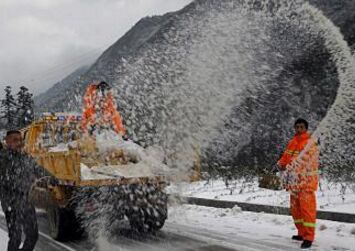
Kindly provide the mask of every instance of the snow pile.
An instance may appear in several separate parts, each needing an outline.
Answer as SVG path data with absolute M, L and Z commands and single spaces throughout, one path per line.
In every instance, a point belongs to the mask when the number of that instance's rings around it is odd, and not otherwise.
M 103 163 L 99 165 L 95 165 L 90 168 L 82 162 L 81 167 L 81 178 L 84 180 L 99 179 L 113 177 L 119 178 L 120 177 L 130 178 L 137 177 L 147 177 L 159 175 L 166 175 L 169 171 L 169 167 L 162 163 L 163 162 L 161 151 L 156 147 L 144 148 L 130 140 L 123 140 L 121 136 L 112 131 L 106 131 L 96 135 L 96 146 L 100 154 L 105 154 L 111 151 L 118 150 L 122 150 L 124 156 L 128 157 L 130 161 L 124 164 L 116 165 L 107 164 Z
M 108 179 L 113 177 L 111 176 L 110 176 L 102 174 L 95 172 L 93 172 L 91 168 L 90 168 L 86 165 L 84 163 L 80 163 L 81 177 L 82 180 L 87 180 L 104 179 Z
M 64 152 L 69 151 L 68 144 L 62 143 L 61 143 L 57 145 L 49 148 L 48 151 L 49 152 Z
M 126 140 L 123 140 L 121 136 L 115 132 L 111 130 L 105 130 L 95 135 L 96 139 L 96 145 L 98 149 L 101 153 L 107 152 L 111 150 L 120 149 L 124 150 L 127 154 L 136 156 L 139 160 L 143 154 L 143 148 L 133 142 L 129 140 L 125 141 Z

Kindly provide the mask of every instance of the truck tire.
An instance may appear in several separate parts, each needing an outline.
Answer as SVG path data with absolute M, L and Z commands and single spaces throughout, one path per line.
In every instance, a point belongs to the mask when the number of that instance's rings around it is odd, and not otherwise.
M 156 209 L 152 211 L 153 210 L 151 209 L 146 209 L 151 211 L 149 214 L 146 214 L 146 223 L 149 227 L 149 231 L 151 232 L 155 232 L 161 229 L 164 225 L 165 221 L 167 217 L 166 215 L 167 213 L 167 209 Z
M 145 225 L 145 217 L 143 212 L 137 212 L 129 215 L 129 222 L 132 229 L 133 230 L 139 233 L 148 233 L 149 231 L 149 227 L 146 223 Z M 141 210 L 142 209 L 138 210 L 141 211 Z
M 48 208 L 47 209 L 48 220 L 49 226 L 49 233 L 52 238 L 59 241 L 62 241 L 66 239 L 66 230 L 64 222 L 64 218 L 65 218 L 62 211 L 58 206 L 54 205 L 53 205 Z
M 84 232 L 83 228 L 80 225 L 77 220 L 73 211 L 65 208 L 61 208 L 56 205 L 51 205 L 47 210 L 48 219 L 49 225 L 49 232 L 51 237 L 56 240 L 61 241 L 65 241 L 80 238 Z
M 164 213 L 158 213 L 159 210 L 155 210 L 151 208 L 140 208 L 138 212 L 133 213 L 129 215 L 129 221 L 132 229 L 137 232 L 142 233 L 153 233 L 160 230 L 164 225 L 166 218 L 166 214 Z M 152 212 L 155 211 L 155 213 Z
M 136 198 L 142 198 L 141 196 L 145 197 L 144 201 L 148 202 L 144 205 L 137 205 L 131 209 L 127 216 L 130 222 L 131 228 L 136 231 L 142 233 L 153 233 L 161 229 L 164 225 L 165 221 L 167 217 L 167 195 L 162 191 L 158 189 L 150 187 L 148 194 L 140 193 L 142 187 L 137 189 Z M 147 190 L 146 188 L 142 190 Z

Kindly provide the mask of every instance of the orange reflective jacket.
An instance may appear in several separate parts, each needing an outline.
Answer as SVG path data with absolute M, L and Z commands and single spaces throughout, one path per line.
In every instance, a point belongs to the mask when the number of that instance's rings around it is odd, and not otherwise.
M 116 109 L 116 105 L 113 97 L 111 92 L 108 92 L 102 100 L 98 100 L 97 91 L 97 84 L 90 84 L 88 87 L 84 96 L 84 109 L 82 119 L 82 128 L 86 133 L 90 126 L 98 124 L 111 124 L 116 132 L 122 135 L 126 134 L 126 130 L 123 125 L 121 117 L 119 113 Z M 96 111 L 99 109 L 101 111 Z M 98 115 L 99 112 L 101 116 Z
M 288 144 L 286 149 L 278 163 L 281 168 L 286 170 L 286 174 L 288 178 L 286 186 L 287 190 L 296 191 L 316 191 L 318 187 L 318 181 L 319 155 L 319 151 L 316 140 L 307 132 L 300 135 L 296 135 L 292 138 Z

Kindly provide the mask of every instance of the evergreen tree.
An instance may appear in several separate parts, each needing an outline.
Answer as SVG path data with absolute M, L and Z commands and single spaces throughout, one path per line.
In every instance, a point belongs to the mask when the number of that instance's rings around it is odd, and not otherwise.
M 20 86 L 20 90 L 17 94 L 17 125 L 20 129 L 32 123 L 34 116 L 33 106 L 34 106 L 33 96 L 25 86 Z
M 2 101 L 1 99 L 2 109 L 2 117 L 0 118 L 4 118 L 6 121 L 5 128 L 8 130 L 17 128 L 16 121 L 16 115 L 17 105 L 14 98 L 12 94 L 12 90 L 11 86 L 6 86 L 5 89 L 5 97 Z

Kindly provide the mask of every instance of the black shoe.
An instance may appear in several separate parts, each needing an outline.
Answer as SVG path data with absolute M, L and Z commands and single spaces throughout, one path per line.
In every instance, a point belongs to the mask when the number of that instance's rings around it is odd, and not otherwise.
M 312 241 L 306 240 L 305 239 L 301 245 L 301 249 L 307 249 L 311 247 L 312 245 Z
M 292 240 L 303 241 L 303 237 L 298 235 L 293 235 L 292 238 Z

